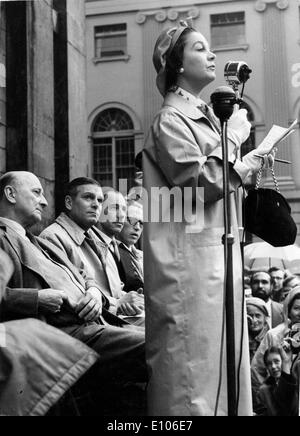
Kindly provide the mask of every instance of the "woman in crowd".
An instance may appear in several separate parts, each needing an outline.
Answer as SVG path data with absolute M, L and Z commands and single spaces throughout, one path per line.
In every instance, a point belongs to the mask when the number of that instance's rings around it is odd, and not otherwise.
M 249 343 L 250 361 L 251 361 L 256 351 L 268 330 L 269 330 L 269 324 L 267 320 L 269 315 L 267 307 L 265 302 L 259 298 L 251 297 L 246 299 L 247 315 L 248 323 Z
M 164 99 L 163 107 L 155 117 L 143 153 L 143 167 L 144 185 L 148 198 L 148 211 L 149 222 L 145 222 L 144 241 L 147 358 L 150 376 L 148 391 L 149 415 L 185 416 L 198 415 L 227 415 L 226 340 L 221 347 L 224 307 L 224 247 L 221 240 L 224 233 L 222 152 L 219 123 L 213 112 L 201 99 L 201 91 L 216 79 L 216 55 L 212 53 L 205 37 L 186 23 L 163 31 L 159 37 L 155 46 L 153 60 L 157 73 L 157 86 Z M 250 124 L 247 119 L 246 111 L 241 109 L 232 116 L 228 124 L 231 205 L 233 226 L 232 231 L 235 237 L 233 253 L 236 337 L 236 367 L 240 368 L 238 380 L 241 387 L 239 399 L 239 415 L 252 415 L 250 383 L 248 341 L 246 319 L 244 312 L 242 282 L 242 269 L 236 218 L 234 194 L 249 174 L 257 172 L 261 166 L 261 159 L 254 154 L 269 155 L 271 146 L 262 146 L 246 155 L 241 162 L 237 157 L 237 151 L 250 134 Z M 222 377 L 219 366 L 223 366 Z
M 267 332 L 256 352 L 251 363 L 251 373 L 253 393 L 254 402 L 255 402 L 258 391 L 261 385 L 262 385 L 268 374 L 264 362 L 264 355 L 267 349 L 274 346 L 277 347 L 281 345 L 284 339 L 289 338 L 300 322 L 300 286 L 298 286 L 290 291 L 284 302 L 284 311 L 285 321 Z
M 292 353 L 291 348 L 288 343 L 284 343 L 277 347 L 272 347 L 266 350 L 264 357 L 264 363 L 269 375 L 259 390 L 257 407 L 255 411 L 256 415 L 265 416 L 298 416 L 298 386 L 297 379 L 292 372 Z

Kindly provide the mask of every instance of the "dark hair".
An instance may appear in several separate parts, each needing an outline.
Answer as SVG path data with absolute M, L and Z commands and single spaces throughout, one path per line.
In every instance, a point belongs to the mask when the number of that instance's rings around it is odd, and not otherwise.
M 292 280 L 297 279 L 299 278 L 295 275 L 290 275 L 286 277 L 283 282 L 283 287 L 289 286 L 288 285 Z
M 16 176 L 14 172 L 9 172 L 5 174 L 0 178 L 0 200 L 2 200 L 4 196 L 4 190 L 7 185 L 9 185 L 13 184 L 16 180 Z
M 270 268 L 269 267 L 268 273 L 271 274 L 273 272 L 280 271 L 284 273 L 284 271 L 278 267 L 274 266 Z
M 171 88 L 177 84 L 177 82 L 179 71 L 183 64 L 184 48 L 186 44 L 187 36 L 192 33 L 197 31 L 195 29 L 188 27 L 183 31 L 175 45 L 172 50 L 171 53 L 167 54 L 166 59 L 166 81 L 165 88 L 167 92 Z
M 269 348 L 265 351 L 263 358 L 264 363 L 267 368 L 267 360 L 270 354 L 274 353 L 275 354 L 279 354 L 280 356 L 280 351 L 278 347 L 274 346 L 273 346 Z
M 76 189 L 80 186 L 85 185 L 95 185 L 100 187 L 101 186 L 99 182 L 92 178 L 84 177 L 74 178 L 71 182 L 70 181 L 67 185 L 65 191 L 65 196 L 69 195 L 73 198 L 77 195 L 78 189 Z
M 271 277 L 269 273 L 265 271 L 255 271 L 251 276 L 250 281 L 250 285 L 254 284 L 253 283 L 253 280 L 255 275 L 263 273 L 269 276 L 270 283 L 271 281 Z
M 300 300 L 300 291 L 298 292 L 297 292 L 289 302 L 288 305 L 288 316 L 290 316 L 290 311 L 295 301 L 296 300 Z

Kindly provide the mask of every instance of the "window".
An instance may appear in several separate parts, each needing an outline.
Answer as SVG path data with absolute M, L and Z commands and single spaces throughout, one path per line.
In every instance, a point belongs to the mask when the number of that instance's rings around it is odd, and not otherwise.
M 127 54 L 127 24 L 117 24 L 115 25 L 109 25 L 99 26 L 95 27 L 95 58 L 102 59 L 106 59 L 110 58 L 126 56 Z
M 93 152 L 94 178 L 100 182 L 104 186 L 111 186 L 118 189 L 118 180 L 121 178 L 127 180 L 129 190 L 133 185 L 135 176 L 135 148 L 134 125 L 129 115 L 123 110 L 116 108 L 111 108 L 105 110 L 99 114 L 95 121 L 92 134 L 93 138 Z
M 230 46 L 238 46 L 246 44 L 245 29 L 245 12 L 237 12 L 233 13 L 216 14 L 211 15 L 211 46 L 214 48 Z

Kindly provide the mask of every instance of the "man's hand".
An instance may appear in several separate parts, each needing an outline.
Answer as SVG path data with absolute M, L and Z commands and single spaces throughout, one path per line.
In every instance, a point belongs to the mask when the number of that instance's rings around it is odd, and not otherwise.
M 117 303 L 117 313 L 128 316 L 133 316 L 142 313 L 144 309 L 144 296 L 134 291 L 131 291 L 120 298 Z
M 75 311 L 80 318 L 87 322 L 90 322 L 98 320 L 102 313 L 102 296 L 101 299 L 97 298 L 94 298 L 88 291 L 86 295 L 81 298 L 77 304 Z
M 38 291 L 38 302 L 39 308 L 47 312 L 53 313 L 57 313 L 60 312 L 62 306 L 64 302 L 64 301 L 68 302 L 68 298 L 65 292 L 61 290 L 59 290 L 48 288 L 50 289 L 43 289 Z

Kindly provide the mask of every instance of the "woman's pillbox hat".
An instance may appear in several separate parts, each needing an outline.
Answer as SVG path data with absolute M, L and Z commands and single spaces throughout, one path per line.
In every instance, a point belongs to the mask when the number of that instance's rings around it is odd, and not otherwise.
M 157 73 L 157 77 L 156 82 L 159 92 L 165 97 L 166 91 L 165 87 L 166 77 L 166 64 L 167 56 L 169 56 L 181 35 L 187 28 L 192 28 L 192 23 L 190 18 L 185 21 L 180 21 L 180 25 L 172 28 L 166 29 L 161 33 L 156 42 L 153 55 L 153 63 Z

